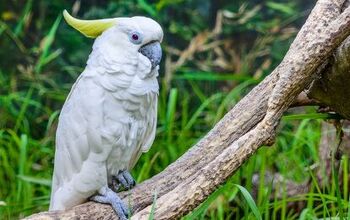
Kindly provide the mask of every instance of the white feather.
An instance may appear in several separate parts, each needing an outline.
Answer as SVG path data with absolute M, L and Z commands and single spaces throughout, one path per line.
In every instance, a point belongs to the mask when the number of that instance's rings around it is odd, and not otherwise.
M 116 28 L 110 28 L 96 39 L 85 70 L 80 76 L 69 94 L 60 114 L 56 137 L 56 148 L 50 210 L 60 210 L 69 208 L 85 201 L 109 183 L 112 175 L 116 175 L 121 170 L 129 170 L 134 166 L 141 153 L 148 150 L 154 141 L 157 121 L 157 102 L 159 89 L 157 80 L 158 72 L 157 68 L 151 71 L 151 65 L 148 59 L 129 46 Z M 144 33 L 148 34 L 149 29 L 155 28 L 155 35 L 159 36 L 160 27 L 146 19 L 145 24 L 141 24 L 142 19 L 138 17 L 137 23 L 133 19 L 118 24 L 122 29 L 132 25 L 128 28 L 145 28 Z M 119 42 L 115 41 L 119 37 Z

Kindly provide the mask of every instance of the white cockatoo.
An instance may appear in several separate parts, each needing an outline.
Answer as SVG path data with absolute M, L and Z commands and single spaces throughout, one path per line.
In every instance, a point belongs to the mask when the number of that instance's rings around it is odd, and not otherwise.
M 95 20 L 80 20 L 73 17 L 64 11 L 64 17 L 67 23 L 88 37 L 96 38 L 85 69 L 74 84 L 67 98 L 60 114 L 56 137 L 56 147 L 51 197 L 50 210 L 63 210 L 85 202 L 89 199 L 98 202 L 111 204 L 117 215 L 122 219 L 127 219 L 128 209 L 115 192 L 122 187 L 128 189 L 136 184 L 128 171 L 134 166 L 142 152 L 146 152 L 151 146 L 155 137 L 157 117 L 157 103 L 159 87 L 157 80 L 159 65 L 162 54 L 160 45 L 163 35 L 161 26 L 152 19 L 144 17 L 118 18 Z

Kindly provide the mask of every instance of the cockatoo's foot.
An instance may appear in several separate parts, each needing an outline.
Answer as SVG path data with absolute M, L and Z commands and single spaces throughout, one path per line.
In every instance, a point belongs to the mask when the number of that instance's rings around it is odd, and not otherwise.
M 136 183 L 134 179 L 129 172 L 129 171 L 124 170 L 126 171 L 120 171 L 118 175 L 114 176 L 113 175 L 112 184 L 116 192 L 121 190 L 121 186 L 123 190 L 128 190 L 130 189 L 136 185 Z
M 99 190 L 99 194 L 91 197 L 90 196 L 90 200 L 94 201 L 99 203 L 110 204 L 116 213 L 120 220 L 127 220 L 128 218 L 128 209 L 127 207 L 117 194 L 109 188 L 108 187 L 104 187 Z

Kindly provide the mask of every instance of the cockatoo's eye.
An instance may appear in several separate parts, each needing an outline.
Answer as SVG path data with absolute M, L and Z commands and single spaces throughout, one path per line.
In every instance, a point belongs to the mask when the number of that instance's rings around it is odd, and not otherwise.
M 136 32 L 131 32 L 129 33 L 129 37 L 130 41 L 134 44 L 141 44 L 142 40 L 142 35 L 138 32 L 134 31 Z

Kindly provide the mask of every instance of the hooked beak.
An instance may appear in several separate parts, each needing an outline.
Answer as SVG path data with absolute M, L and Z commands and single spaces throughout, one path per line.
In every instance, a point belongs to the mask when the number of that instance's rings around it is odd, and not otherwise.
M 162 56 L 162 50 L 160 44 L 161 43 L 157 41 L 153 41 L 143 46 L 139 49 L 139 52 L 145 56 L 150 60 L 152 66 L 152 70 L 157 66 L 158 66 L 161 60 Z

